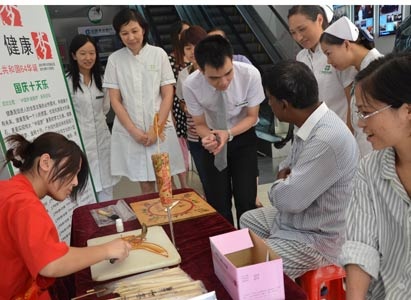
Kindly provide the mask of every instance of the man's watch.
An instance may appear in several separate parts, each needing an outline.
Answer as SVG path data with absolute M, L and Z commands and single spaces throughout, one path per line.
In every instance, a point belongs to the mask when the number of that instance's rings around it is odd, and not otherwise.
M 228 134 L 228 142 L 231 142 L 232 141 L 234 137 L 230 129 L 227 130 Z

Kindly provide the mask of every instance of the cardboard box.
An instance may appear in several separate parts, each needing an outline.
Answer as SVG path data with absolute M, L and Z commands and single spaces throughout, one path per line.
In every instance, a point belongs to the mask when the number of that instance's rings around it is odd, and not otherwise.
M 284 282 L 282 260 L 273 250 L 266 245 L 264 241 L 252 232 L 247 229 L 243 229 L 212 237 L 210 237 L 210 241 L 214 268 L 215 273 L 231 296 L 235 300 L 280 300 L 285 299 L 284 290 Z

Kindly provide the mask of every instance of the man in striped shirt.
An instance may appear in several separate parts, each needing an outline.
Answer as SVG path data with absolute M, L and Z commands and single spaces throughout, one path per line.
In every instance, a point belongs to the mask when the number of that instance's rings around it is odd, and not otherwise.
M 295 61 L 281 61 L 263 75 L 263 84 L 271 107 L 275 115 L 280 121 L 292 123 L 296 127 L 294 143 L 288 157 L 280 164 L 277 178 L 270 190 L 269 197 L 273 207 L 260 208 L 244 213 L 240 221 L 240 226 L 249 228 L 264 239 L 268 245 L 282 257 L 284 272 L 293 279 L 310 270 L 326 265 L 336 263 L 344 240 L 345 214 L 352 188 L 351 182 L 356 170 L 359 154 L 355 139 L 343 121 L 323 103 L 319 102 L 317 82 L 312 72 L 305 64 Z

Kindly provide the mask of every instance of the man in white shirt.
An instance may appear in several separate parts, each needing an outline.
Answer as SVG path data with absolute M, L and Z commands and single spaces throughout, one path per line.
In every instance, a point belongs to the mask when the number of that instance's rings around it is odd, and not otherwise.
M 195 57 L 200 69 L 190 75 L 183 84 L 183 95 L 189 111 L 193 118 L 204 149 L 203 156 L 207 183 L 204 188 L 207 200 L 212 206 L 230 222 L 234 224 L 231 210 L 231 198 L 234 197 L 237 214 L 237 220 L 246 211 L 255 208 L 257 167 L 257 141 L 254 127 L 258 120 L 259 105 L 265 98 L 259 71 L 252 65 L 239 62 L 233 62 L 233 49 L 228 40 L 221 36 L 217 35 L 207 37 L 198 44 L 195 49 Z M 217 165 L 217 161 L 225 160 L 223 166 Z

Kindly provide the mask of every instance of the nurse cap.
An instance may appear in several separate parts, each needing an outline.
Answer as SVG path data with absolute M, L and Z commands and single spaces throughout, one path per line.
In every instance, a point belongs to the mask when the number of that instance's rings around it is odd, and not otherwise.
M 324 32 L 325 32 L 338 38 L 355 42 L 358 38 L 359 34 L 359 30 L 347 17 L 343 16 L 329 26 Z
M 330 5 L 320 5 L 320 7 L 324 10 L 328 23 L 332 23 L 331 22 L 334 16 L 334 12 Z

